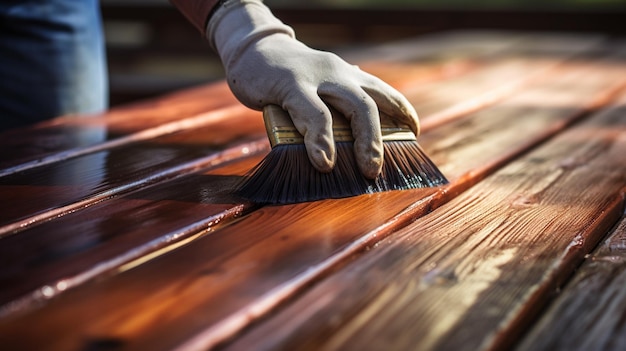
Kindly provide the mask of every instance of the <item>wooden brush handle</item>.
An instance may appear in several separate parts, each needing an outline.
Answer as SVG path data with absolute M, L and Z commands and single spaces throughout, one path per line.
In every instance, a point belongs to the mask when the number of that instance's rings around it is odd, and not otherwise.
M 276 105 L 269 105 L 264 108 L 263 115 L 267 133 L 271 146 L 290 144 L 304 144 L 304 138 L 296 129 L 287 111 Z M 416 137 L 408 125 L 396 122 L 387 116 L 381 113 L 381 130 L 384 141 L 407 141 L 416 140 Z M 354 141 L 349 121 L 340 113 L 331 108 L 333 120 L 333 134 L 335 142 L 347 142 Z

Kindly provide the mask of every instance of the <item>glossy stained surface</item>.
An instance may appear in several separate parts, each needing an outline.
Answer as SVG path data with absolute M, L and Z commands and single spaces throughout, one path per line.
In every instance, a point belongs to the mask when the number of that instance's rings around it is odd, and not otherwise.
M 183 92 L 171 94 L 158 99 L 140 102 L 130 105 L 113 109 L 105 115 L 88 118 L 76 118 L 71 116 L 50 121 L 33 128 L 21 128 L 3 133 L 3 146 L 7 148 L 1 153 L 0 167 L 7 168 L 64 152 L 70 150 L 84 148 L 132 134 L 141 131 L 195 116 L 195 115 L 237 104 L 234 98 L 225 87 L 225 83 L 218 83 L 188 90 Z M 211 100 L 205 97 L 212 96 Z
M 259 113 L 242 108 L 229 94 L 223 83 L 139 104 L 91 119 L 89 125 L 107 126 L 107 137 L 94 144 L 66 144 L 43 151 L 36 148 L 3 158 L 4 173 L 0 173 L 0 266 L 0 343 L 12 349 L 86 350 L 305 349 L 490 349 L 572 347 L 561 331 L 576 312 L 591 311 L 576 326 L 582 330 L 595 322 L 602 323 L 591 334 L 600 341 L 580 344 L 619 350 L 621 333 L 607 306 L 623 304 L 619 287 L 623 250 L 617 250 L 624 228 L 611 229 L 622 217 L 626 184 L 626 129 L 623 106 L 626 102 L 626 46 L 600 37 L 516 33 L 460 32 L 423 37 L 351 53 L 361 66 L 397 87 L 414 103 L 423 123 L 420 144 L 451 182 L 445 187 L 390 192 L 281 206 L 259 206 L 236 197 L 232 191 L 241 179 L 269 150 Z M 30 130 L 16 131 L 27 136 L 73 134 L 70 120 L 60 119 Z M 548 310 L 555 290 L 571 279 L 574 283 Z M 604 309 L 588 305 L 591 290 L 602 297 Z M 602 281 L 595 290 L 589 274 L 599 270 Z M 592 250 L 606 237 L 613 249 Z
M 72 210 L 72 204 L 92 201 L 151 184 L 154 178 L 169 178 L 181 173 L 185 169 L 197 168 L 210 161 L 214 155 L 228 148 L 240 148 L 248 142 L 264 138 L 264 128 L 257 112 L 238 108 L 239 114 L 230 114 L 228 118 L 210 119 L 203 125 L 156 137 L 149 140 L 131 140 L 127 143 L 109 149 L 35 167 L 0 177 L 4 200 L 12 205 L 5 207 L 0 215 L 0 225 L 17 227 L 26 222 L 30 225 L 35 221 L 42 221 L 37 216 L 46 217 L 46 212 L 54 213 Z

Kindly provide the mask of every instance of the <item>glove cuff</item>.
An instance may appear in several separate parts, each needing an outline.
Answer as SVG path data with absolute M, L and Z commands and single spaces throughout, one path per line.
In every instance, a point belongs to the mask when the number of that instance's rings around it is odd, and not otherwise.
M 226 0 L 212 15 L 206 27 L 206 35 L 210 45 L 219 55 L 224 65 L 228 66 L 232 60 L 236 59 L 248 46 L 269 35 L 280 33 L 295 38 L 295 34 L 292 28 L 286 25 L 274 16 L 268 7 L 264 5 L 262 1 L 258 0 Z

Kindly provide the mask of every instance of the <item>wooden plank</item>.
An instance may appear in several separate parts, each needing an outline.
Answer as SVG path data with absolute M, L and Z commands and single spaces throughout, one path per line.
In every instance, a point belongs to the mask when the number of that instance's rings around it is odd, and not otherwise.
M 436 137 L 437 148 L 428 145 L 428 131 L 421 140 L 427 151 L 432 150 L 435 162 L 441 165 L 454 164 L 447 175 L 454 183 L 438 192 L 433 189 L 384 193 L 347 199 L 262 208 L 241 220 L 145 264 L 121 268 L 121 273 L 107 280 L 87 284 L 54 298 L 43 308 L 7 317 L 0 322 L 0 333 L 11 337 L 4 344 L 32 347 L 45 344 L 47 349 L 74 349 L 109 340 L 129 348 L 168 349 L 198 332 L 202 343 L 208 332 L 210 342 L 218 342 L 238 332 L 253 320 L 309 286 L 340 264 L 385 236 L 461 192 L 514 156 L 545 139 L 607 99 L 617 87 L 616 77 L 623 77 L 624 67 L 602 64 L 576 63 L 568 67 L 571 73 L 545 77 L 544 83 L 507 101 L 504 108 L 497 106 L 437 129 L 443 137 Z M 529 109 L 528 103 L 544 101 L 541 94 L 558 93 L 560 97 L 556 102 L 569 104 L 570 108 L 554 105 Z M 571 84 L 572 80 L 578 81 L 581 74 L 587 78 L 579 85 Z M 503 134 L 495 148 L 492 138 L 499 133 Z M 527 118 L 514 118 L 529 111 Z M 457 133 L 471 137 L 460 140 Z M 505 120 L 509 128 L 501 128 Z M 92 301 L 99 301 L 95 309 Z
M 585 262 L 575 275 L 572 281 L 568 283 L 554 302 L 515 350 L 622 350 L 626 349 L 626 323 L 624 323 L 626 310 L 626 234 L 626 218 L 623 217 L 620 223 L 598 249 L 586 258 Z M 622 104 L 622 116 L 626 112 Z
M 168 135 L 73 158 L 61 162 L 23 171 L 0 178 L 1 196 L 3 203 L 8 204 L 0 213 L 0 236 L 11 235 L 37 223 L 72 212 L 110 197 L 174 177 L 189 173 L 216 162 L 221 151 L 231 148 L 233 154 L 239 153 L 246 148 L 253 149 L 247 142 L 254 138 L 259 143 L 268 144 L 260 112 L 250 110 L 239 105 L 235 110 L 219 111 L 210 115 L 212 123 L 200 128 L 192 128 L 178 134 Z
M 279 349 L 349 349 L 368 350 L 391 349 L 440 350 L 473 349 L 510 349 L 540 311 L 550 296 L 573 272 L 578 265 L 623 214 L 626 180 L 626 121 L 623 117 L 624 94 L 618 107 L 603 111 L 587 122 L 562 133 L 546 144 L 513 162 L 448 203 L 399 231 L 304 294 L 291 304 L 225 348 L 242 351 L 253 344 L 256 350 Z M 562 324 L 560 332 L 545 324 L 538 328 L 558 338 L 585 340 L 592 335 L 581 329 L 576 337 L 568 326 Z M 567 309 L 579 318 L 580 304 Z M 612 310 L 607 316 L 623 316 L 623 310 Z
M 516 92 L 520 91 L 534 81 L 543 77 L 551 70 L 555 69 L 564 62 L 560 59 L 548 58 L 526 58 L 522 56 L 513 58 L 485 61 L 486 69 L 470 72 L 457 78 L 425 85 L 421 84 L 406 85 L 403 92 L 409 100 L 419 110 L 421 128 L 427 130 L 449 122 L 454 119 L 479 110 L 494 104 Z M 459 103 L 449 104 L 450 96 L 454 96 Z
M 419 38 L 419 45 L 412 39 L 375 47 L 365 51 L 346 55 L 349 59 L 364 60 L 363 54 L 378 58 L 383 64 L 372 61 L 363 65 L 365 69 L 379 76 L 401 91 L 417 109 L 422 129 L 426 130 L 445 123 L 453 119 L 489 106 L 513 94 L 547 73 L 565 61 L 578 57 L 608 55 L 612 45 L 596 35 L 583 37 L 572 35 L 543 33 L 539 35 L 495 32 L 459 32 L 439 33 Z M 426 84 L 418 79 L 401 79 L 412 74 L 415 66 L 427 64 L 433 60 L 437 63 L 443 59 L 451 61 L 443 68 L 456 76 Z M 450 95 L 456 97 L 457 104 L 450 104 Z M 471 62 L 462 59 L 471 54 Z M 467 66 L 478 66 L 484 69 L 471 69 Z M 457 69 L 466 74 L 456 74 Z M 413 69 L 408 69 L 408 62 Z
M 68 272 L 67 266 L 59 267 L 48 259 L 32 259 L 36 262 L 41 262 L 38 266 L 34 267 L 26 262 L 12 261 L 7 257 L 14 257 L 6 252 L 6 262 L 15 267 L 23 267 L 27 266 L 31 268 L 31 279 L 20 284 L 15 283 L 16 277 L 12 276 L 16 271 L 7 272 L 8 276 L 4 278 L 3 282 L 11 282 L 12 289 L 0 297 L 0 302 L 6 304 L 13 298 L 23 295 L 19 302 L 13 301 L 12 305 L 22 306 L 23 302 L 46 297 L 43 291 L 47 291 L 50 295 L 50 287 L 58 284 L 60 278 L 64 281 L 63 286 L 68 286 L 69 282 L 83 281 L 85 276 L 93 276 L 93 272 L 103 271 L 101 267 L 92 268 L 88 265 L 74 264 Z M 496 62 L 476 75 L 472 74 L 469 80 L 465 77 L 461 78 L 461 84 L 456 80 L 452 80 L 447 90 L 445 84 L 436 86 L 446 91 L 453 91 L 457 94 L 443 94 L 437 100 L 439 104 L 430 104 L 430 106 L 439 106 L 443 108 L 450 104 L 454 106 L 457 98 L 464 104 L 464 99 L 479 87 L 488 90 L 498 84 L 499 80 L 509 77 L 505 74 L 520 76 L 532 67 L 532 64 L 521 65 L 519 61 L 507 61 L 500 63 Z M 66 262 L 73 251 L 63 249 L 66 239 L 55 238 L 55 233 L 59 232 L 62 237 L 69 235 L 76 235 L 72 229 L 58 230 L 63 226 L 70 228 L 82 228 L 82 223 L 92 222 L 93 210 L 84 215 L 73 215 L 70 219 L 61 221 L 32 230 L 22 238 L 4 242 L 9 253 L 12 251 L 12 247 L 16 245 L 27 251 L 26 247 L 31 247 L 35 242 L 40 243 L 43 239 L 31 242 L 30 237 L 46 238 L 45 242 L 50 246 L 42 250 L 42 245 L 38 244 L 33 248 L 33 252 L 53 252 L 64 251 L 67 255 L 55 258 L 62 262 Z M 49 211 L 42 215 L 31 217 L 4 227 L 5 236 L 16 232 L 25 230 L 25 222 L 30 226 L 36 223 L 42 222 L 51 217 L 62 215 L 84 207 L 91 202 L 101 201 L 101 196 L 96 196 L 83 201 L 65 206 L 53 211 Z M 168 143 L 178 144 L 178 140 L 184 140 L 188 144 L 205 144 L 209 138 L 215 138 L 217 134 L 223 139 L 222 130 L 216 129 L 217 125 L 212 128 L 212 133 L 207 133 L 203 130 L 177 134 L 166 138 L 155 139 L 151 141 L 159 144 Z M 115 254 L 105 260 L 108 262 L 120 262 L 121 258 L 127 259 L 148 252 L 144 250 L 132 250 L 130 257 L 126 251 L 128 246 L 116 247 Z M 228 214 L 241 213 L 249 204 L 242 203 L 240 204 L 233 204 L 232 208 L 216 207 L 214 213 L 207 214 L 208 217 L 215 216 L 220 217 L 222 212 Z M 117 213 L 118 203 L 113 202 L 113 211 L 107 210 L 107 205 L 98 205 L 94 208 L 105 213 Z M 154 238 L 168 238 L 173 234 L 157 230 L 153 234 Z M 89 264 L 94 264 L 96 258 L 105 259 L 89 250 L 91 259 Z M 116 188 L 107 191 L 105 196 L 110 197 L 116 195 Z M 198 164 L 193 163 L 189 170 L 193 171 L 201 167 L 203 163 Z M 433 98 L 432 94 L 423 96 L 421 101 L 429 101 Z M 118 192 L 125 191 L 131 191 L 135 188 L 130 189 L 120 185 Z M 116 237 L 115 234 L 98 233 L 103 237 Z M 107 215 L 107 220 L 114 229 L 119 226 L 111 223 L 112 219 Z M 148 240 L 148 244 L 143 246 L 146 250 L 152 246 L 152 240 Z M 39 281 L 33 277 L 46 277 L 47 281 Z M 43 271 L 49 273 L 41 274 L 36 272 L 43 267 Z M 116 170 L 117 176 L 123 178 L 123 174 Z M 35 290 L 29 292 L 25 287 L 26 285 Z M 123 149 L 122 154 L 127 154 L 130 149 Z M 68 192 L 62 191 L 62 195 L 72 195 Z M 158 187 L 149 191 L 159 192 Z M 421 95 L 417 94 L 413 99 L 419 99 Z M 144 183 L 139 183 L 137 187 L 147 185 Z M 107 269 L 112 268 L 107 264 L 103 264 Z M 213 140 L 213 143 L 220 143 L 220 140 Z M 57 272 L 53 277 L 49 272 Z M 194 142 L 193 138 L 201 138 Z M 239 130 L 240 133 L 249 132 Z M 146 231 L 152 227 L 145 227 Z M 161 141 L 161 139 L 168 140 L 167 142 Z M 468 83 L 473 80 L 473 85 Z M 175 171 L 180 173 L 180 168 Z M 87 250 L 88 246 L 81 249 Z M 162 228 L 170 228 L 166 225 Z M 59 247 L 55 248 L 55 242 Z M 30 205 L 31 201 L 25 202 Z M 167 211 L 172 210 L 167 207 Z M 86 272 L 81 273 L 81 269 Z M 160 178 L 168 178 L 164 176 Z
M 43 155 L 34 154 L 27 156 L 33 159 L 0 169 L 0 177 L 11 176 L 40 167 L 47 166 L 91 154 L 110 150 L 116 148 L 124 147 L 162 137 L 170 137 L 174 134 L 207 127 L 228 115 L 232 116 L 233 123 L 238 119 L 243 125 L 250 114 L 240 103 L 206 112 L 179 120 L 140 130 L 136 132 L 106 140 L 105 136 L 111 132 L 111 128 L 103 128 L 97 125 L 103 122 L 95 117 L 91 118 L 75 118 L 74 122 L 83 125 L 79 128 L 68 127 L 65 138 L 71 140 L 79 140 L 88 144 L 84 146 L 80 146 Z M 159 114 L 156 108 L 153 112 Z M 64 121 L 63 126 L 69 123 Z
M 257 154 L 247 158 L 237 158 L 236 164 L 232 165 L 221 162 L 207 171 L 178 178 L 153 187 L 143 189 L 93 205 L 75 214 L 49 221 L 14 235 L 2 239 L 0 247 L 0 278 L 0 316 L 40 303 L 89 280 L 116 270 L 121 266 L 157 251 L 171 250 L 194 238 L 214 231 L 220 226 L 255 208 L 253 204 L 246 202 L 232 194 L 232 190 L 245 172 L 256 164 L 264 154 Z
M 125 138 L 132 140 L 129 136 L 148 129 L 153 129 L 155 134 L 167 134 L 188 127 L 185 123 L 177 124 L 182 119 L 194 117 L 207 112 L 239 105 L 224 81 L 196 88 L 192 88 L 153 99 L 111 109 L 106 114 L 90 116 L 90 118 L 77 118 L 73 116 L 61 117 L 38 124 L 31 128 L 24 128 L 3 132 L 0 142 L 4 151 L 0 152 L 0 175 L 14 173 L 25 168 L 58 161 L 90 152 L 100 144 L 110 145 L 120 143 L 119 139 Z M 169 124 L 169 128 L 162 127 Z

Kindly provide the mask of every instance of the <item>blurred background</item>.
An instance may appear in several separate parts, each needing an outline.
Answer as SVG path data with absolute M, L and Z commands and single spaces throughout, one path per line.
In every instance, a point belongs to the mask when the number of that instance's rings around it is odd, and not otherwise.
M 310 46 L 323 50 L 340 51 L 439 31 L 468 29 L 583 32 L 599 32 L 614 36 L 624 36 L 626 32 L 626 0 L 472 0 L 360 0 L 266 0 L 265 2 L 280 19 L 294 28 L 299 39 Z M 220 62 L 201 36 L 167 0 L 101 0 L 107 44 L 112 106 L 222 79 L 223 73 Z

